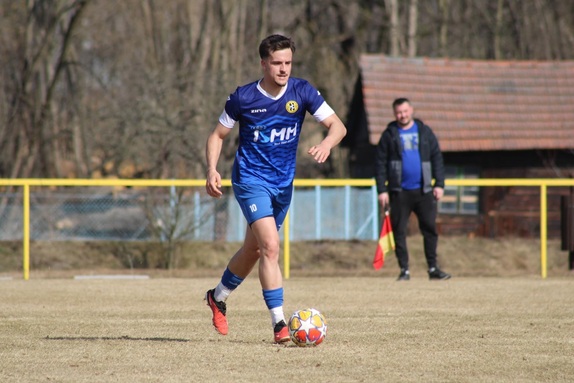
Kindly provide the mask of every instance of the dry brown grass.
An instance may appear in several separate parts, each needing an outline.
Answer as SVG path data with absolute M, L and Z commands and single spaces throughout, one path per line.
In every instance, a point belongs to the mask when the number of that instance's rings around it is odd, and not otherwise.
M 61 382 L 146 382 L 233 381 L 242 382 L 311 380 L 321 382 L 432 382 L 561 382 L 574 381 L 574 278 L 567 266 L 568 253 L 560 251 L 560 241 L 548 242 L 548 280 L 540 279 L 540 246 L 538 240 L 443 237 L 439 241 L 440 265 L 455 277 L 449 281 L 431 282 L 427 280 L 421 236 L 410 237 L 412 281 L 405 283 L 394 282 L 399 270 L 393 254 L 388 257 L 384 269 L 375 272 L 371 266 L 375 243 L 352 241 L 291 243 L 291 279 L 286 280 L 286 313 L 312 305 L 322 311 L 330 322 L 326 343 L 312 349 L 272 345 L 269 320 L 255 272 L 229 300 L 230 335 L 222 338 L 211 329 L 209 310 L 202 301 L 204 291 L 215 285 L 228 260 L 239 244 L 221 243 L 196 243 L 180 245 L 176 270 L 125 269 L 125 261 L 146 255 L 151 261 L 158 257 L 159 246 L 134 243 L 32 243 L 30 281 L 23 281 L 20 243 L 0 244 L 0 280 L 0 294 L 0 381 L 18 382 L 56 381 Z M 76 274 L 148 274 L 151 280 L 71 280 Z
M 31 248 L 31 278 L 67 277 L 80 273 L 143 273 L 158 277 L 218 277 L 232 254 L 241 244 L 233 243 L 194 242 L 178 245 L 176 269 L 167 271 L 154 268 L 162 248 L 158 244 L 119 242 L 33 242 Z M 444 269 L 455 276 L 496 277 L 541 276 L 540 244 L 539 240 L 518 238 L 495 239 L 458 237 L 440 237 L 439 242 L 439 262 Z M 375 241 L 322 241 L 318 242 L 295 242 L 291 244 L 291 276 L 398 276 L 398 266 L 393 253 L 387 257 L 385 267 L 376 273 L 371 265 L 376 245 Z M 22 252 L 20 243 L 0 243 L 0 276 L 22 277 Z M 568 269 L 568 253 L 560 250 L 560 241 L 552 240 L 548 242 L 548 277 L 565 277 L 571 275 Z M 411 256 L 411 273 L 415 276 L 426 276 L 426 268 L 422 247 L 422 239 L 418 234 L 407 239 Z M 142 264 L 136 260 L 146 257 L 152 268 L 125 268 L 130 258 L 136 266 Z
M 229 336 L 219 336 L 211 327 L 209 310 L 202 300 L 204 291 L 215 285 L 217 278 L 153 278 L 149 280 L 95 280 L 43 279 L 0 281 L 0 382 L 224 382 L 282 382 L 305 381 L 328 382 L 571 382 L 574 378 L 574 279 L 558 277 L 542 281 L 539 277 L 499 278 L 458 278 L 438 282 L 416 277 L 409 282 L 397 282 L 391 277 L 294 277 L 285 282 L 287 313 L 310 305 L 324 312 L 329 324 L 327 340 L 317 348 L 272 345 L 270 323 L 256 278 L 250 278 L 228 299 L 230 330 Z

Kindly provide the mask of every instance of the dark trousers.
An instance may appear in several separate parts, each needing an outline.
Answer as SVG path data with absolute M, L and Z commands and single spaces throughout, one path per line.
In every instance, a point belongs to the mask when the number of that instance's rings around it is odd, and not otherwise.
M 424 250 L 427 263 L 429 268 L 436 267 L 437 263 L 437 254 L 438 234 L 436 228 L 437 203 L 432 192 L 423 193 L 419 190 L 409 190 L 411 191 L 390 192 L 390 213 L 391 221 L 395 242 L 395 253 L 397 257 L 399 265 L 402 269 L 409 269 L 409 257 L 406 240 L 409 217 L 413 211 L 418 218 L 419 228 L 424 240 Z

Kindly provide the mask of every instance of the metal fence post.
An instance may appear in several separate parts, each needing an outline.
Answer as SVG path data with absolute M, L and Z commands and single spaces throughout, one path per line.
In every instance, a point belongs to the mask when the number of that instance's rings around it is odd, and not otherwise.
M 371 187 L 372 193 L 372 200 L 373 204 L 372 209 L 373 213 L 372 236 L 373 240 L 377 240 L 379 233 L 379 216 L 380 218 L 379 211 L 378 195 L 377 192 L 376 185 L 372 185 Z
M 30 258 L 30 185 L 26 183 L 23 187 L 23 276 L 24 280 L 29 280 Z
M 344 188 L 344 236 L 345 240 L 349 240 L 350 238 L 350 206 L 351 202 L 350 197 L 350 192 L 351 188 L 349 185 L 345 185 Z
M 321 238 L 321 186 L 316 184 L 315 189 L 315 220 L 316 224 L 315 226 L 316 240 L 320 240 Z
M 541 276 L 544 280 L 547 276 L 547 185 L 543 182 L 540 187 L 541 209 L 540 215 L 540 219 L 541 251 Z
M 289 280 L 290 274 L 290 218 L 290 212 L 288 211 L 286 215 L 283 227 L 284 231 L 284 278 Z

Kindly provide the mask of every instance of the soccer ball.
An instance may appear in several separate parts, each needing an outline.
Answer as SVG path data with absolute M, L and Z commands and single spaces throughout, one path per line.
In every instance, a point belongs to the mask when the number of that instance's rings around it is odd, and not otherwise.
M 327 325 L 324 316 L 317 310 L 312 308 L 295 311 L 289 320 L 288 328 L 291 339 L 295 344 L 301 347 L 319 345 L 325 338 L 327 329 Z

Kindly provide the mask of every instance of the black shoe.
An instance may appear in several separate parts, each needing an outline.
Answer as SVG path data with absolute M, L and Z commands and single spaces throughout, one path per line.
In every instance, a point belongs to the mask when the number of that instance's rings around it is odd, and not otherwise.
M 408 269 L 401 269 L 401 271 L 399 277 L 398 276 L 397 281 L 406 281 L 410 280 L 410 273 Z
M 431 280 L 446 280 L 451 278 L 451 275 L 442 271 L 437 267 L 432 267 L 434 268 L 430 268 L 428 272 L 430 281 Z

